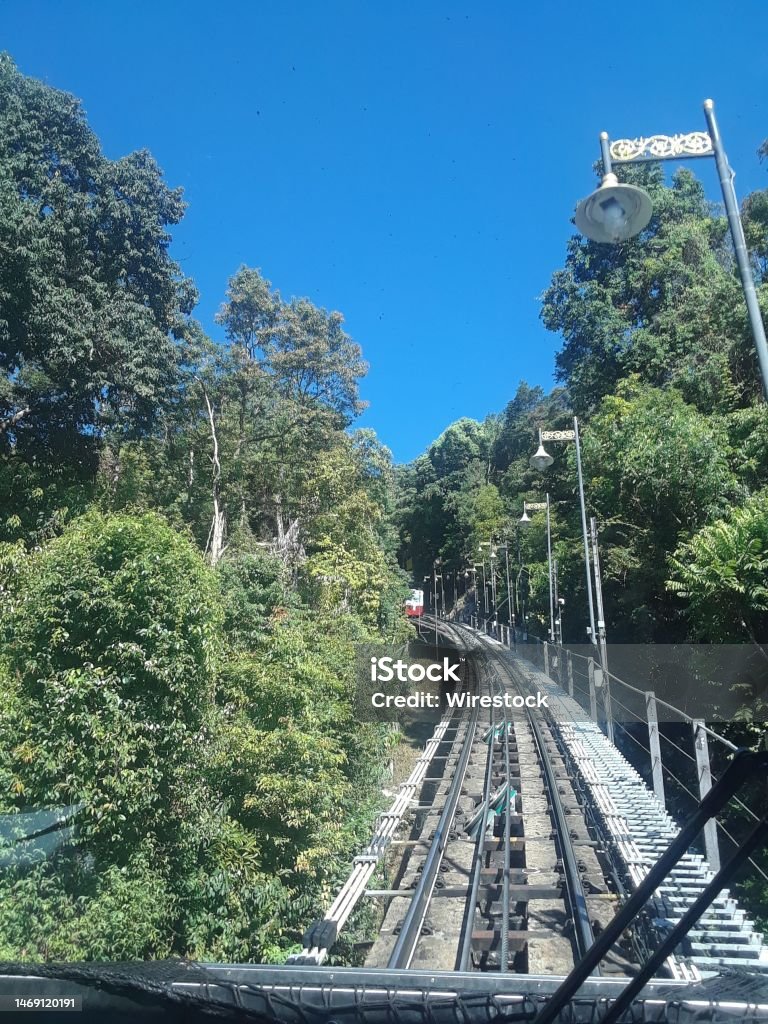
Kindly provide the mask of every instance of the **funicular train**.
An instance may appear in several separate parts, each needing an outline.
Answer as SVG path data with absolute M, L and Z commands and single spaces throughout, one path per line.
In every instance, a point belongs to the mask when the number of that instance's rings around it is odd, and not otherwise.
M 405 606 L 406 615 L 411 618 L 417 618 L 423 616 L 424 604 L 424 599 L 423 590 L 417 589 L 411 589 L 410 596 L 406 601 Z

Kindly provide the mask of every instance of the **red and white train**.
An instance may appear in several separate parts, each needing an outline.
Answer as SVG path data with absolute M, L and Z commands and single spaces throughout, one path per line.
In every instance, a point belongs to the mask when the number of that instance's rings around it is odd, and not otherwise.
M 418 589 L 412 589 L 409 598 L 405 603 L 405 610 L 408 617 L 414 618 L 423 616 L 424 602 L 423 591 Z

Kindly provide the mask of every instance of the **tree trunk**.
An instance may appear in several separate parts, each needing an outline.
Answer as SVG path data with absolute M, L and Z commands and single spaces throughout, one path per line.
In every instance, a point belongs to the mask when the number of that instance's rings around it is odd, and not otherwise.
M 187 515 L 190 516 L 192 508 L 193 500 L 194 470 L 194 463 L 195 453 L 193 448 L 189 448 L 188 459 L 187 484 L 188 488 L 187 493 Z
M 29 406 L 27 406 L 4 419 L 0 421 L 0 434 L 12 428 L 31 411 Z
M 203 395 L 206 405 L 211 432 L 212 446 L 212 486 L 213 516 L 206 549 L 211 565 L 215 566 L 221 558 L 226 548 L 225 542 L 226 534 L 226 514 L 222 505 L 221 494 L 221 466 L 214 408 L 204 386 Z

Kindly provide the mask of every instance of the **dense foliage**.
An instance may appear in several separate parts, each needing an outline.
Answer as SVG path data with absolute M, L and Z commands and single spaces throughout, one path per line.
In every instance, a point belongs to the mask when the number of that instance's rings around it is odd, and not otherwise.
M 394 472 L 389 453 L 370 431 L 349 429 L 361 407 L 357 384 L 366 367 L 339 314 L 318 308 L 305 298 L 284 301 L 257 269 L 242 267 L 232 277 L 219 316 L 227 341 L 214 345 L 190 317 L 195 289 L 169 257 L 167 229 L 183 215 L 181 191 L 169 188 L 149 153 L 106 160 L 76 100 L 19 74 L 7 56 L 0 63 L 0 581 L 0 960 L 157 957 L 172 954 L 231 961 L 282 959 L 317 913 L 366 835 L 377 808 L 392 734 L 352 719 L 355 645 L 400 636 L 405 577 L 395 564 Z M 58 817 L 67 825 L 45 839 L 31 838 Z

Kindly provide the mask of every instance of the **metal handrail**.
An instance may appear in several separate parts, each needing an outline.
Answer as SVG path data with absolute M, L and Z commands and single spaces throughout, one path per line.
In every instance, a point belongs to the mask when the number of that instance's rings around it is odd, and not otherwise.
M 741 748 L 709 727 L 699 722 L 685 712 L 655 695 L 655 702 L 673 712 L 686 722 L 705 732 L 709 736 L 718 741 L 734 753 Z M 648 692 L 638 688 L 628 683 L 610 671 L 606 671 L 605 675 L 609 683 L 616 683 L 644 698 Z M 571 658 L 588 662 L 595 659 L 588 656 L 579 654 L 565 647 Z M 543 645 L 549 643 L 546 641 L 540 641 Z M 557 646 L 550 643 L 549 646 Z

